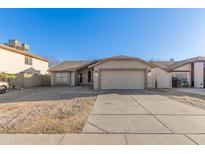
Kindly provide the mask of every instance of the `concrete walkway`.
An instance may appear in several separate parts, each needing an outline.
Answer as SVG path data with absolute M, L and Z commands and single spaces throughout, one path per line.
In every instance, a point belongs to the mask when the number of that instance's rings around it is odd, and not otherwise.
M 64 145 L 62 144 L 71 145 L 127 145 L 127 144 L 131 145 L 135 144 L 142 145 L 184 145 L 201 144 L 205 144 L 205 135 L 200 134 L 200 135 L 189 135 L 167 134 L 60 134 L 56 135 L 52 134 L 38 134 L 34 135 L 30 134 L 1 134 L 0 137 L 0 144 L 3 145 L 7 144 L 12 145 Z
M 84 128 L 82 134 L 59 134 L 55 135 L 47 134 L 40 134 L 36 135 L 26 134 L 0 134 L 0 144 L 87 144 L 152 144 L 201 144 L 205 144 L 205 110 L 189 105 L 180 103 L 159 95 L 152 95 L 145 92 L 147 91 L 139 91 L 134 93 L 123 92 L 98 95 L 96 102 Z

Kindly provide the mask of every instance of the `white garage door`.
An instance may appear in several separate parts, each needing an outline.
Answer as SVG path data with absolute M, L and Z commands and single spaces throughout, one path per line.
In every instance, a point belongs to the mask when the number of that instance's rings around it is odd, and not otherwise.
M 118 71 L 101 71 L 101 89 L 144 89 L 145 87 L 145 72 L 143 71 L 135 71 L 137 70 L 129 71 L 121 71 L 116 70 Z

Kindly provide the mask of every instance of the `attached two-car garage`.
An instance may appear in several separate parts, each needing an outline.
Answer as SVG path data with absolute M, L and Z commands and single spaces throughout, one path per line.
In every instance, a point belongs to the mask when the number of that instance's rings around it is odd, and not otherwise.
M 145 87 L 145 71 L 139 70 L 104 70 L 100 72 L 101 77 L 100 82 L 101 89 L 144 89 Z
M 94 84 L 94 89 L 98 90 L 101 89 L 144 89 L 148 88 L 148 83 L 149 85 L 148 78 L 148 72 L 150 72 L 152 66 L 148 63 L 138 58 L 129 57 L 123 56 L 119 56 L 115 57 L 109 58 L 100 61 L 89 68 L 93 68 L 94 76 L 94 81 L 93 86 Z

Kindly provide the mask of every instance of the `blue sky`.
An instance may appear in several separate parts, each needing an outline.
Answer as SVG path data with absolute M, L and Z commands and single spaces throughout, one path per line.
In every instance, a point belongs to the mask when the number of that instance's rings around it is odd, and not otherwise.
M 205 9 L 0 9 L 0 42 L 5 42 L 9 39 L 18 39 L 29 44 L 33 53 L 46 57 L 53 57 L 59 60 L 93 59 L 117 55 L 125 55 L 138 57 L 147 60 L 168 60 L 171 58 L 178 60 L 200 55 L 205 57 Z

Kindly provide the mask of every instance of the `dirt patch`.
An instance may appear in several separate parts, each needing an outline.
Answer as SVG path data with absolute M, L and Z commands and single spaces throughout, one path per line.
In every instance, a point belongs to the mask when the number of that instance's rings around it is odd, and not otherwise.
M 182 92 L 172 89 L 161 89 L 157 90 L 158 89 L 154 90 L 150 90 L 148 91 L 154 94 L 157 94 L 162 95 L 169 98 L 177 101 L 183 103 L 196 106 L 197 107 L 205 109 L 205 96 L 194 94 Z
M 30 102 L 6 103 L 0 105 L 0 133 L 50 133 L 54 134 L 61 133 L 80 133 L 94 104 L 96 96 L 92 96 L 88 97 L 77 97 L 72 99 L 66 100 L 62 100 L 36 101 Z

